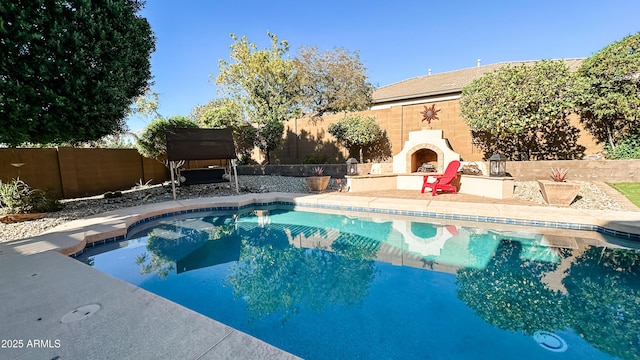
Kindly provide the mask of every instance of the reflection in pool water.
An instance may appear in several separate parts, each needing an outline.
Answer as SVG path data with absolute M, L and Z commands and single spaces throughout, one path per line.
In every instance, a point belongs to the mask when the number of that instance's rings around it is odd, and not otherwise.
M 406 218 L 369 220 L 343 216 L 272 209 L 242 214 L 209 214 L 201 217 L 168 219 L 140 232 L 116 250 L 93 255 L 87 252 L 84 258 L 95 267 L 307 359 L 347 358 L 484 359 L 491 358 L 640 359 L 640 251 L 575 237 L 561 237 L 509 230 L 501 231 L 449 224 L 434 224 Z

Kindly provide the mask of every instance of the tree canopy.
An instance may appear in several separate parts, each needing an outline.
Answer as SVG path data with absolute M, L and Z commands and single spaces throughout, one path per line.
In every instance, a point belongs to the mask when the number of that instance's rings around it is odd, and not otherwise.
M 215 104 L 218 105 L 213 105 L 213 101 L 209 103 L 209 105 L 204 112 L 203 111 L 196 122 L 204 127 L 215 128 L 227 128 L 237 126 L 244 122 L 241 106 L 233 100 L 223 99 L 216 99 Z
M 335 113 L 343 111 L 356 111 L 369 108 L 373 87 L 367 80 L 366 71 L 357 54 L 341 48 L 321 52 L 314 47 L 302 47 L 294 59 L 287 57 L 289 46 L 288 41 L 279 41 L 276 35 L 267 33 L 271 41 L 271 48 L 260 49 L 245 37 L 239 38 L 235 34 L 230 35 L 235 42 L 231 45 L 230 61 L 220 60 L 219 65 L 220 72 L 215 81 L 224 96 L 240 104 L 244 118 L 257 127 L 255 145 L 265 153 L 268 163 L 270 159 L 270 152 L 280 146 L 284 129 L 284 121 L 307 114 L 316 119 L 327 113 Z M 196 109 L 201 119 L 206 111 L 219 105 L 208 107 L 209 104 Z M 218 109 L 216 117 L 222 116 Z
M 220 60 L 219 64 L 220 72 L 216 79 L 216 84 L 220 85 L 223 93 L 229 98 L 242 105 L 243 110 L 249 120 L 258 125 L 257 140 L 256 145 L 264 151 L 268 162 L 270 161 L 270 151 L 275 149 L 281 142 L 284 129 L 283 122 L 299 114 L 297 99 L 299 87 L 297 77 L 295 73 L 293 61 L 285 57 L 290 45 L 285 41 L 279 41 L 275 34 L 267 33 L 271 40 L 271 48 L 259 50 L 255 44 L 249 42 L 246 36 L 239 39 L 233 33 L 231 36 L 234 42 L 231 46 L 230 58 L 232 62 Z
M 638 127 L 640 123 L 640 31 L 634 35 L 627 36 L 621 40 L 611 43 L 585 60 L 578 71 L 585 84 L 579 103 L 581 120 L 585 128 L 593 135 L 596 140 L 614 148 L 629 135 L 638 134 Z
M 507 65 L 476 79 L 463 89 L 460 103 L 462 115 L 473 134 L 475 143 L 485 150 L 485 154 L 490 151 L 500 151 L 512 160 L 555 159 L 568 159 L 582 156 L 584 148 L 577 144 L 578 130 L 569 124 L 568 115 L 575 110 L 575 104 L 578 88 L 575 78 L 564 61 L 543 60 L 532 64 Z
M 320 117 L 327 113 L 336 113 L 344 111 L 358 111 L 368 109 L 372 101 L 373 85 L 369 83 L 366 73 L 366 69 L 360 60 L 357 52 L 351 53 L 343 48 L 336 48 L 322 52 L 314 47 L 301 47 L 295 59 L 296 70 L 300 79 L 300 96 L 301 106 L 305 113 L 314 118 Z
M 181 116 L 175 116 L 170 118 L 165 118 L 159 117 L 155 119 L 147 126 L 139 137 L 136 142 L 136 147 L 141 155 L 150 158 L 160 160 L 165 156 L 167 151 L 166 142 L 166 129 L 170 127 L 182 127 L 197 128 L 198 126 L 188 118 Z
M 189 116 L 191 120 L 201 126 L 205 126 L 204 122 L 205 122 L 204 118 L 206 113 L 210 110 L 217 109 L 221 107 L 226 106 L 229 100 L 224 98 L 216 98 L 203 105 L 198 105 L 193 108 Z
M 155 50 L 155 40 L 148 21 L 138 15 L 145 2 L 138 0 L 80 0 L 76 1 L 52 0 L 16 1 L 0 2 L 0 54 L 0 143 L 6 144 L 79 142 L 99 139 L 104 136 L 122 131 L 126 126 L 125 121 L 132 99 L 144 93 L 150 78 L 150 54 Z
M 204 105 L 194 108 L 191 115 L 201 127 L 210 128 L 229 128 L 232 130 L 236 148 L 240 162 L 244 164 L 249 162 L 254 147 L 257 140 L 257 129 L 245 120 L 242 111 L 241 107 L 236 101 L 229 99 L 215 99 Z M 269 128 L 268 124 L 261 129 Z
M 334 123 L 329 125 L 327 131 L 332 135 L 348 149 L 350 149 L 354 146 L 359 146 L 360 150 L 359 154 L 360 162 L 363 162 L 363 154 L 362 147 L 373 144 L 383 136 L 383 133 L 376 121 L 376 117 L 364 117 L 357 115 L 348 115 Z

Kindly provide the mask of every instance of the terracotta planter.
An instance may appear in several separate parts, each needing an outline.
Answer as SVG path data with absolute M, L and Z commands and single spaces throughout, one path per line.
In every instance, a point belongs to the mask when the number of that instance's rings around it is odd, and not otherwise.
M 310 190 L 310 191 L 315 192 L 322 192 L 326 191 L 331 176 L 312 176 L 310 177 L 306 177 L 305 179 Z
M 573 202 L 581 188 L 581 184 L 573 182 L 558 182 L 547 180 L 538 180 L 538 181 L 544 200 L 550 205 L 568 206 Z

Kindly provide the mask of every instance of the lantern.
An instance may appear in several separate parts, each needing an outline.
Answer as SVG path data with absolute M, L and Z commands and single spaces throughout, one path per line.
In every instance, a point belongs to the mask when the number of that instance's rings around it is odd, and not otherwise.
M 358 161 L 354 158 L 350 158 L 346 161 L 347 167 L 347 175 L 357 175 L 357 165 Z
M 499 154 L 494 154 L 489 158 L 490 172 L 490 177 L 502 177 L 506 176 L 506 156 Z

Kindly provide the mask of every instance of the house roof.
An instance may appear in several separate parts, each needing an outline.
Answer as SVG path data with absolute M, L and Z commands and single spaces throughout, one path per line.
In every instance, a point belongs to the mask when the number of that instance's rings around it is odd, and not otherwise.
M 475 79 L 486 73 L 508 65 L 519 65 L 523 64 L 528 65 L 534 64 L 537 61 L 515 61 L 513 62 L 504 62 L 435 74 L 416 77 L 378 88 L 373 93 L 373 103 L 376 104 L 427 97 L 445 94 L 458 93 Z M 574 59 L 563 59 L 567 64 L 571 71 L 575 71 L 583 61 L 583 57 Z

